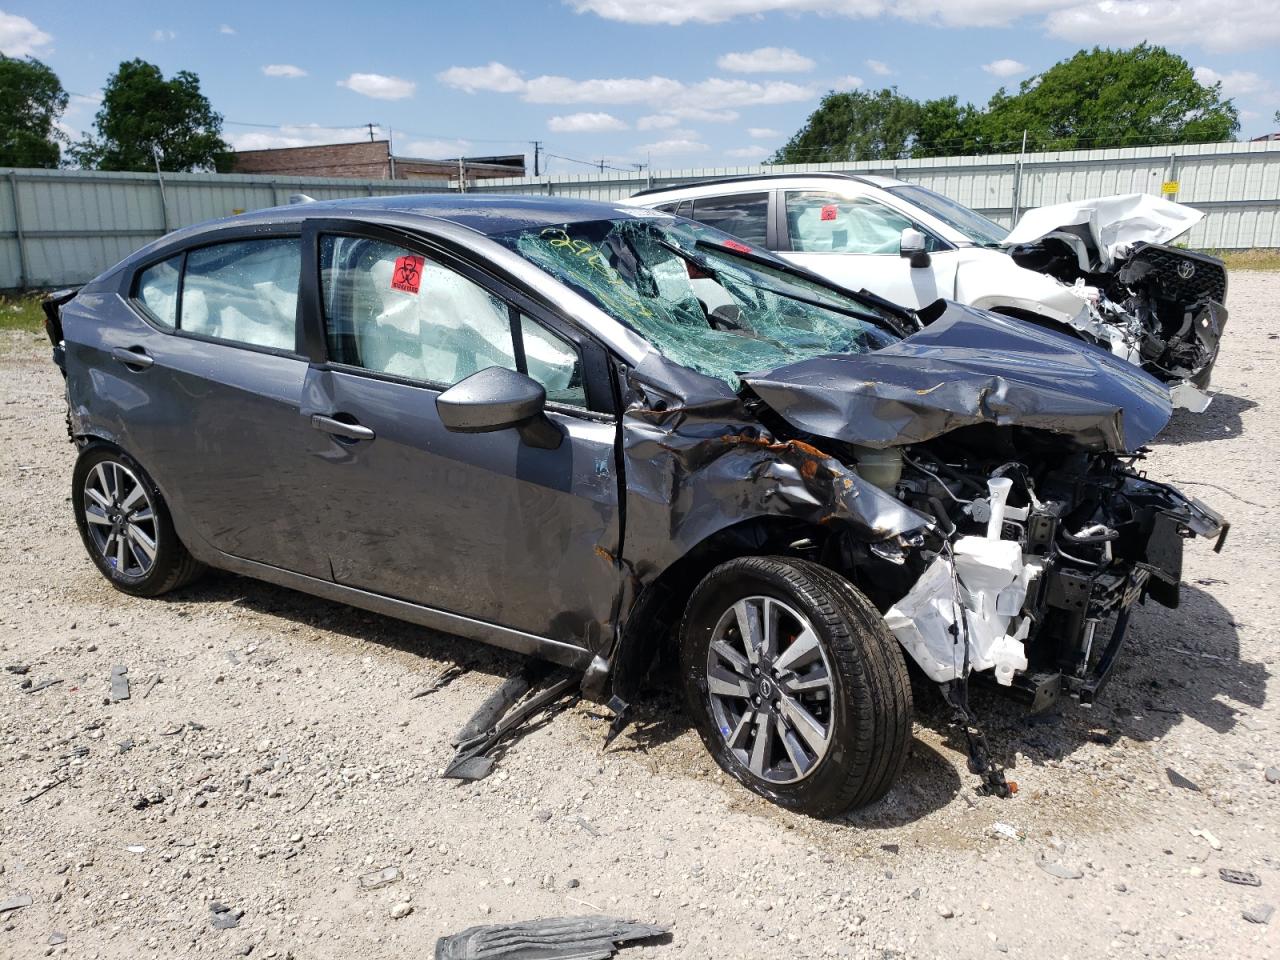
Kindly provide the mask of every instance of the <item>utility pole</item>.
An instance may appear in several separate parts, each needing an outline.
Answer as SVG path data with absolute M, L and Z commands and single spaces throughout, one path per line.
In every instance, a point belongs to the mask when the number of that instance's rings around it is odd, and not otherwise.
M 393 129 L 388 127 L 388 167 L 389 179 L 393 180 L 396 179 L 395 160 L 393 142 Z
M 376 124 L 372 123 L 367 123 L 366 125 L 369 131 L 369 139 L 372 143 L 375 139 L 375 130 Z
M 460 156 L 458 159 L 458 170 L 459 192 L 467 192 L 466 179 L 464 158 Z
M 540 176 L 540 161 L 541 141 L 536 140 L 531 142 L 533 146 L 533 176 L 536 177 Z

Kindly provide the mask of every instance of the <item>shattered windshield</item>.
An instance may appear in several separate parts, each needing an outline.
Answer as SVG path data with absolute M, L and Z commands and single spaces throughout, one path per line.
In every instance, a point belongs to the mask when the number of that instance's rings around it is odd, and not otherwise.
M 996 247 L 1002 244 L 1009 231 L 976 211 L 931 190 L 917 185 L 908 184 L 887 188 L 889 192 L 923 209 L 950 226 L 978 245 Z
M 709 227 L 664 216 L 594 221 L 524 229 L 493 238 L 600 306 L 606 313 L 641 334 L 667 358 L 738 387 L 739 375 L 825 354 L 869 352 L 896 341 L 891 322 L 875 306 L 789 272 L 784 265 L 768 266 L 753 258 L 769 256 Z

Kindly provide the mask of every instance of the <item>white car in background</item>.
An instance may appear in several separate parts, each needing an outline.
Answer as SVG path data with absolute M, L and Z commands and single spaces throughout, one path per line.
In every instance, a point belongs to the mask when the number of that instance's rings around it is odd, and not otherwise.
M 817 173 L 735 178 L 641 191 L 628 202 L 697 220 L 756 244 L 847 288 L 866 291 L 915 310 L 942 298 L 1059 328 L 1135 363 L 1169 386 L 1174 405 L 1201 412 L 1212 398 L 1207 388 L 1225 320 L 1226 270 L 1220 259 L 1164 245 L 1188 231 L 1203 215 L 1188 207 L 1139 193 L 1044 207 L 1026 213 L 1012 231 L 971 209 L 929 189 L 888 177 Z

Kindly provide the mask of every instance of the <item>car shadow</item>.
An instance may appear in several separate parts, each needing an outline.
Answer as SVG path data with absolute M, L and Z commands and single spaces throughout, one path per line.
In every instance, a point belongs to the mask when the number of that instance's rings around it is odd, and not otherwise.
M 1242 414 L 1258 406 L 1255 401 L 1222 392 L 1214 398 L 1208 409 L 1201 413 L 1197 413 L 1183 409 L 1175 409 L 1169 423 L 1154 442 L 1174 446 L 1226 439 L 1241 436 L 1244 430 Z
M 1242 659 L 1235 617 L 1208 592 L 1195 585 L 1183 585 L 1181 606 L 1170 611 L 1151 602 L 1135 611 L 1126 643 L 1111 678 L 1093 707 L 1083 707 L 1066 697 L 1043 715 L 1028 715 L 1024 706 L 994 685 L 973 685 L 970 704 L 987 734 L 992 755 L 1016 781 L 1018 765 L 1040 766 L 1063 760 L 1090 744 L 1106 747 L 1123 738 L 1144 743 L 1163 737 L 1186 720 L 1193 720 L 1223 735 L 1241 722 L 1245 707 L 1254 711 L 1266 703 L 1268 671 L 1264 664 Z M 940 700 L 919 712 L 916 720 L 940 732 L 949 748 L 965 753 L 964 735 L 950 724 L 950 715 Z
M 280 618 L 302 627 L 331 632 L 351 639 L 375 643 L 382 647 L 411 654 L 420 658 L 455 664 L 470 672 L 489 674 L 498 680 L 511 676 L 527 661 L 522 655 L 390 617 L 254 579 L 219 570 L 212 570 L 191 586 L 156 599 L 179 606 L 212 603 L 239 606 L 263 615 Z

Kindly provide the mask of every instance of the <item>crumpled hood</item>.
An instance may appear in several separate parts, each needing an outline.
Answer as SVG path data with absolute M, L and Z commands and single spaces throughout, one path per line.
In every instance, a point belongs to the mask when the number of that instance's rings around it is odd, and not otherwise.
M 1163 385 L 1135 367 L 1090 344 L 1017 320 L 943 300 L 920 311 L 926 321 L 936 315 L 924 330 L 874 353 L 831 355 L 807 359 L 742 379 L 758 396 L 793 427 L 814 435 L 877 448 L 921 442 L 965 426 L 985 423 L 1023 426 L 1067 435 L 1087 447 L 1117 452 L 1135 449 L 1155 437 L 1171 417 L 1169 393 Z
M 1089 271 L 1107 270 L 1137 242 L 1164 244 L 1187 232 L 1204 217 L 1203 213 L 1187 206 L 1147 194 L 1128 194 L 1046 206 L 1025 212 L 1005 239 L 1007 246 L 1031 243 L 1050 237 L 1065 241 L 1076 253 L 1081 269 Z

